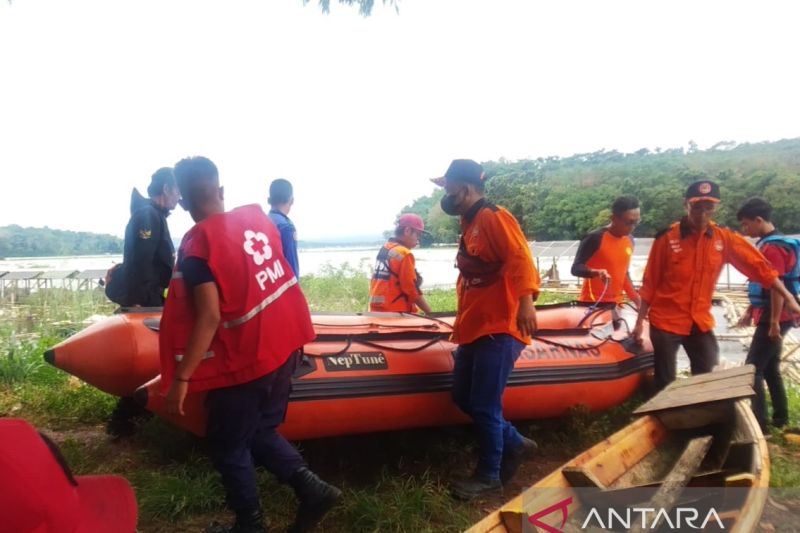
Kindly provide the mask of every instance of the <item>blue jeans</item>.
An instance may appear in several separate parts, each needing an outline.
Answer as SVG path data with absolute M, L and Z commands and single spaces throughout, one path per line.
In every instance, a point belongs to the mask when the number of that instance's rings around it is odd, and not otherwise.
M 504 451 L 508 452 L 522 445 L 522 438 L 513 425 L 504 419 L 502 411 L 502 396 L 515 362 L 524 346 L 522 342 L 507 334 L 496 334 L 482 337 L 468 344 L 461 345 L 455 350 L 454 378 L 452 396 L 457 406 L 474 420 L 478 431 L 479 453 L 476 475 L 485 479 L 498 480 L 500 475 L 500 467 Z

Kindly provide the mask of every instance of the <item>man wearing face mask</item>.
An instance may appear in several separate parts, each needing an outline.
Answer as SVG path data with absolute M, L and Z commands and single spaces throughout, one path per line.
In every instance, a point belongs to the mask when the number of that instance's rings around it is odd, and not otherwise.
M 755 281 L 783 296 L 790 312 L 800 312 L 800 307 L 778 278 L 778 274 L 760 252 L 742 236 L 713 222 L 712 218 L 720 202 L 720 190 L 717 184 L 708 180 L 700 180 L 691 184 L 685 194 L 686 217 L 656 235 L 648 259 L 640 292 L 641 304 L 633 335 L 641 341 L 644 318 L 650 318 L 650 336 L 654 348 L 655 386 L 659 391 L 676 378 L 676 357 L 679 346 L 683 346 L 689 358 L 692 374 L 709 373 L 718 361 L 718 346 L 713 330 L 715 322 L 711 313 L 712 299 L 718 278 L 724 264 L 729 263 L 751 280 Z
M 462 159 L 453 161 L 443 177 L 431 181 L 445 188 L 446 193 L 441 202 L 442 211 L 453 216 L 460 216 L 462 234 L 457 257 L 459 273 L 457 285 L 458 308 L 451 339 L 456 344 L 452 397 L 457 406 L 473 419 L 478 429 L 479 457 L 474 476 L 455 482 L 452 487 L 453 496 L 463 499 L 470 499 L 502 491 L 502 485 L 512 478 L 524 458 L 535 452 L 536 443 L 524 437 L 502 416 L 502 395 L 508 378 L 523 347 L 531 342 L 531 335 L 536 331 L 536 313 L 534 302 L 539 293 L 540 281 L 528 243 L 517 221 L 510 212 L 487 201 L 485 197 L 485 174 L 481 165 L 471 160 Z

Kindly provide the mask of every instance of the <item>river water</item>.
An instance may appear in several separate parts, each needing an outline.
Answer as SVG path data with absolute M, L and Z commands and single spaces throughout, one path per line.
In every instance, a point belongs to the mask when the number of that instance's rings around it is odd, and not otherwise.
M 301 275 L 324 275 L 327 269 L 337 269 L 345 265 L 367 277 L 371 274 L 378 246 L 363 247 L 299 249 Z M 20 258 L 0 260 L 0 275 L 7 271 L 51 272 L 97 271 L 97 276 L 123 259 L 118 255 L 83 256 Z M 457 273 L 454 263 L 456 247 L 434 247 L 414 250 L 417 267 L 424 279 L 424 288 L 449 288 L 455 285 Z M 578 280 L 569 274 L 577 244 L 573 242 L 554 242 L 550 243 L 536 243 L 532 245 L 538 268 L 546 280 L 548 271 L 555 265 L 562 283 L 578 285 Z M 643 274 L 649 242 L 641 243 L 637 242 L 637 252 L 632 259 L 630 273 L 635 282 L 639 283 Z M 720 341 L 721 356 L 732 362 L 742 362 L 745 354 L 743 346 L 739 341 Z M 721 288 L 729 285 L 740 286 L 747 281 L 743 275 L 732 268 L 723 271 L 719 284 Z M 716 333 L 724 333 L 728 331 L 723 308 L 715 306 L 713 311 L 717 322 Z M 679 367 L 688 369 L 688 362 L 681 348 Z
M 327 268 L 337 268 L 345 264 L 370 276 L 378 246 L 362 247 L 300 249 L 299 254 L 301 274 L 324 274 Z M 90 256 L 39 257 L 0 260 L 0 273 L 7 271 L 71 271 L 106 270 L 123 259 L 120 255 L 95 255 Z M 418 270 L 422 275 L 428 288 L 454 286 L 457 276 L 454 263 L 456 252 L 456 247 L 434 247 L 414 250 Z M 561 282 L 578 283 L 570 271 L 576 247 L 571 241 L 553 243 L 532 243 L 537 266 L 545 279 L 555 264 Z M 650 249 L 637 241 L 637 252 L 632 258 L 630 270 L 632 279 L 638 283 L 642 277 L 647 257 L 640 248 Z M 741 286 L 747 281 L 742 274 L 732 267 L 724 269 L 720 279 L 720 286 Z

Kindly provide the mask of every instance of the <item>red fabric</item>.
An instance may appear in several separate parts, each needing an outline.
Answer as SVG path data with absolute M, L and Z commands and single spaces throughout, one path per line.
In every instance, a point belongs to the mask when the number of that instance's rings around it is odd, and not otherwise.
M 137 511 L 136 499 L 128 482 L 123 478 L 116 476 L 76 476 L 77 487 L 70 482 L 64 470 L 37 431 L 22 419 L 0 419 L 0 533 L 134 533 L 136 529 Z
M 189 391 L 200 391 L 236 385 L 256 379 L 280 367 L 293 352 L 315 337 L 308 306 L 291 268 L 283 256 L 279 231 L 258 205 L 250 205 L 212 216 L 195 225 L 184 237 L 179 250 L 179 261 L 171 282 L 161 321 L 160 342 L 162 385 L 166 391 L 171 383 L 177 363 L 176 356 L 182 355 L 186 347 L 195 317 L 191 296 L 178 269 L 183 258 L 196 257 L 207 261 L 219 292 L 221 323 L 204 359 L 192 375 L 189 384 Z
M 795 265 L 796 257 L 792 250 L 786 247 L 768 242 L 762 246 L 761 252 L 770 263 L 773 268 L 778 272 L 779 276 L 783 276 L 791 272 Z M 758 324 L 763 312 L 770 313 L 770 308 L 763 309 L 759 307 L 753 307 L 753 323 Z M 779 321 L 783 322 L 794 319 L 793 315 L 789 313 L 784 309 L 781 314 Z

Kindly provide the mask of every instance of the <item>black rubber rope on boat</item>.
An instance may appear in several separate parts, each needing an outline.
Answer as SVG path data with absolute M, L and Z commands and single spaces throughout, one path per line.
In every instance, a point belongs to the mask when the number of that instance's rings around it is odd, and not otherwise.
M 316 354 L 304 352 L 304 355 L 321 358 L 323 357 L 336 356 L 346 353 L 352 345 L 353 341 L 356 340 L 358 343 L 375 349 L 407 353 L 419 352 L 447 338 L 445 335 L 441 335 L 435 337 L 431 340 L 418 346 L 407 348 L 401 348 L 384 345 L 372 341 L 354 339 L 351 335 L 346 337 L 347 342 L 344 348 L 337 352 L 322 354 Z
M 341 355 L 347 352 L 350 348 L 354 340 L 366 346 L 377 349 L 405 353 L 412 353 L 421 351 L 446 338 L 446 336 L 438 336 L 427 342 L 418 346 L 407 348 L 401 348 L 389 346 L 374 342 L 365 340 L 357 340 L 350 336 L 346 336 L 346 346 L 337 352 L 323 354 L 319 354 L 304 352 L 304 355 L 320 358 Z M 577 346 L 565 344 L 542 337 L 533 336 L 532 338 L 546 344 L 572 350 L 583 351 L 587 351 L 599 348 L 613 339 L 609 337 L 598 343 L 590 346 Z
M 608 307 L 599 307 L 588 313 L 578 322 L 578 323 L 576 327 L 581 327 L 589 318 L 593 318 L 598 314 L 609 309 Z

